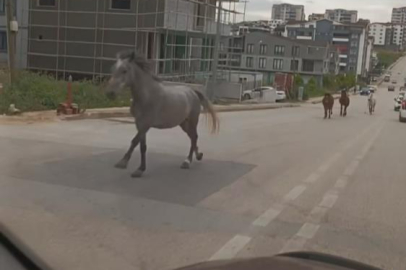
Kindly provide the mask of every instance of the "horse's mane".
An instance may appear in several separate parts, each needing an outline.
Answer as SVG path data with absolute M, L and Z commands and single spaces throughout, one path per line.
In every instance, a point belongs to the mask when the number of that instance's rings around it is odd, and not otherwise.
M 137 65 L 139 68 L 152 77 L 152 79 L 158 82 L 162 82 L 162 81 L 153 71 L 151 62 L 144 56 L 137 52 L 138 51 L 131 50 L 127 50 L 129 51 L 123 51 L 118 54 L 118 58 L 122 60 L 127 60 Z

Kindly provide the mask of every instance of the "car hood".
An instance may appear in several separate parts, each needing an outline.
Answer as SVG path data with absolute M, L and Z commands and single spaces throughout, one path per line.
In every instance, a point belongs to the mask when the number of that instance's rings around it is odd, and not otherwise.
M 368 270 L 381 270 L 381 269 L 361 263 L 343 258 L 320 253 L 306 252 L 297 252 L 293 253 L 289 253 L 270 257 L 243 259 L 238 259 L 219 261 L 214 261 L 197 264 L 190 266 L 177 269 L 178 270 L 353 270 L 357 269 Z

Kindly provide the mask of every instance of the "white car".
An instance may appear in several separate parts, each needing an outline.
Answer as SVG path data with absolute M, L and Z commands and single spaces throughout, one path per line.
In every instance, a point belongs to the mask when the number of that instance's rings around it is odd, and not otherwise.
M 406 122 L 406 99 L 403 99 L 401 103 L 401 106 L 399 110 L 399 121 L 402 122 Z
M 261 97 L 261 92 L 264 90 L 274 90 L 274 88 L 272 87 L 262 87 L 251 90 L 245 90 L 243 93 L 242 100 L 244 100 L 257 99 Z
M 394 98 L 394 109 L 395 111 L 399 111 L 400 108 L 403 100 L 404 100 L 405 93 L 403 92 L 401 93 L 399 93 L 398 97 Z
M 276 101 L 281 101 L 286 100 L 287 97 L 285 91 L 277 90 L 276 92 L 277 98 L 276 96 Z
M 374 93 L 376 92 L 377 88 L 376 86 L 372 85 L 368 85 L 367 88 L 370 89 L 371 92 Z

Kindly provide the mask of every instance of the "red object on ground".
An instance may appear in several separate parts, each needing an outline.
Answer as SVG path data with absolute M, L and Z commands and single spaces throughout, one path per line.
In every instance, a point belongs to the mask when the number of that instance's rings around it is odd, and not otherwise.
M 66 115 L 79 114 L 80 112 L 78 105 L 73 103 L 72 83 L 72 76 L 69 76 L 69 80 L 67 86 L 67 101 L 64 103 L 59 104 L 57 108 L 57 115 L 64 114 Z

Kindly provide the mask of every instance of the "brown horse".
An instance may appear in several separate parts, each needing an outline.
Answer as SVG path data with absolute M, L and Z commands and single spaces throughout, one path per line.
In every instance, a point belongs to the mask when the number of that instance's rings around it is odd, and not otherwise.
M 326 119 L 328 114 L 329 119 L 331 118 L 333 106 L 334 106 L 334 100 L 333 96 L 329 93 L 326 93 L 322 101 L 324 107 L 325 115 L 324 119 Z
M 347 114 L 347 108 L 348 108 L 350 104 L 350 100 L 346 90 L 342 90 L 344 91 L 341 91 L 341 96 L 339 100 L 340 104 L 340 116 L 344 116 L 344 118 Z

